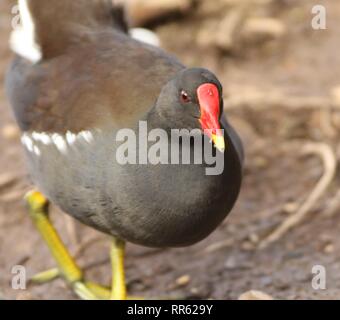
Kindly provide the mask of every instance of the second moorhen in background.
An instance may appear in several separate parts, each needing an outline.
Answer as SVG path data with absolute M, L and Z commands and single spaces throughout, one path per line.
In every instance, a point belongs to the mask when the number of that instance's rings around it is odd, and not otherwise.
M 91 299 L 108 295 L 104 289 L 84 281 L 82 272 L 68 252 L 48 218 L 48 200 L 78 220 L 114 237 L 111 253 L 113 268 L 113 279 L 110 297 L 116 299 L 126 299 L 123 259 L 125 241 L 152 247 L 171 247 L 191 245 L 209 235 L 222 221 L 233 207 L 239 193 L 241 183 L 243 154 L 240 140 L 225 118 L 223 112 L 222 87 L 215 75 L 206 69 L 185 67 L 170 55 L 160 49 L 130 38 L 125 32 L 126 26 L 114 18 L 111 0 L 19 0 L 24 36 L 27 45 L 12 43 L 17 55 L 9 70 L 6 81 L 8 95 L 17 121 L 23 133 L 22 140 L 26 150 L 29 172 L 38 191 L 32 191 L 27 196 L 31 216 L 57 263 L 59 271 L 81 297 Z M 147 130 L 162 129 L 168 134 L 174 129 L 197 129 L 200 136 L 212 138 L 216 157 L 222 155 L 224 169 L 220 174 L 206 175 L 207 163 L 173 164 L 132 163 L 124 165 L 117 160 L 116 154 L 122 143 L 117 141 L 116 136 L 121 129 L 128 129 L 136 135 L 138 142 L 146 137 L 140 130 L 140 121 L 147 123 Z M 138 146 L 134 153 L 138 154 L 142 147 Z M 195 148 L 190 142 L 185 148 Z M 49 278 L 48 272 L 39 278 Z M 168 138 L 169 146 L 175 144 Z

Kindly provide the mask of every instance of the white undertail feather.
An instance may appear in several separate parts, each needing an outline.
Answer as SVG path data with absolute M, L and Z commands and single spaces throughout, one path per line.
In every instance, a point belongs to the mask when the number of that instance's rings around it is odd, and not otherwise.
M 39 45 L 35 40 L 35 27 L 33 19 L 26 0 L 18 0 L 20 17 L 21 24 L 16 27 L 12 32 L 10 38 L 10 44 L 11 50 L 20 56 L 34 63 L 39 62 L 42 58 L 42 54 L 41 49 Z M 156 34 L 149 30 L 140 28 L 130 29 L 130 36 L 138 40 L 146 43 L 152 45 L 159 47 L 160 45 L 160 41 Z
M 20 17 L 21 25 L 17 26 L 12 32 L 10 38 L 10 46 L 12 50 L 17 54 L 27 59 L 33 63 L 36 63 L 40 61 L 42 57 L 40 46 L 36 43 L 35 38 L 35 25 L 28 7 L 27 0 L 18 0 L 19 6 Z

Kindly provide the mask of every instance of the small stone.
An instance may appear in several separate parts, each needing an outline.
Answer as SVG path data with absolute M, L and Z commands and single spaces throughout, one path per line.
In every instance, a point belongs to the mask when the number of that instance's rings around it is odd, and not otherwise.
M 326 253 L 333 253 L 335 248 L 334 245 L 335 244 L 330 243 L 326 245 L 323 250 L 325 254 Z
M 176 280 L 176 285 L 179 287 L 183 287 L 189 284 L 189 283 L 191 279 L 189 275 L 184 275 L 180 277 Z
M 283 208 L 283 211 L 286 213 L 290 214 L 296 211 L 297 211 L 297 210 L 299 206 L 296 202 L 290 202 L 286 204 L 285 204 Z
M 255 248 L 254 244 L 249 241 L 244 241 L 241 245 L 242 250 L 247 251 L 251 251 L 255 249 Z
M 258 240 L 260 240 L 258 235 L 254 233 L 252 233 L 249 235 L 249 239 L 251 243 L 256 244 L 260 241 Z
M 251 290 L 249 291 L 244 293 L 239 296 L 238 300 L 274 300 L 273 297 L 272 297 L 269 295 L 260 291 L 255 290 Z
M 200 292 L 198 288 L 194 287 L 190 289 L 190 293 L 194 295 L 199 295 Z
M 253 162 L 254 166 L 255 166 L 259 169 L 263 169 L 267 168 L 269 164 L 268 160 L 264 157 L 260 156 L 256 156 L 255 158 L 254 156 L 254 160 Z
M 17 126 L 10 124 L 8 124 L 2 127 L 4 128 L 1 129 L 1 133 L 4 138 L 8 140 L 15 140 L 19 138 L 20 136 L 20 132 Z
M 236 269 L 237 267 L 237 262 L 235 258 L 235 257 L 232 256 L 228 258 L 224 265 L 225 268 L 231 270 Z

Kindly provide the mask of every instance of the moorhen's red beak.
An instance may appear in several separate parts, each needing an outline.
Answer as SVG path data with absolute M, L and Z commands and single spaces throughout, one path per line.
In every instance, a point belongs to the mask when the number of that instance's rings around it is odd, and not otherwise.
M 217 86 L 211 83 L 206 83 L 199 86 L 197 90 L 197 94 L 200 107 L 201 111 L 201 116 L 200 121 L 202 128 L 207 135 L 211 138 L 215 146 L 219 151 L 224 152 L 225 148 L 225 142 L 223 133 L 219 120 L 221 110 L 220 109 L 220 99 L 219 92 Z

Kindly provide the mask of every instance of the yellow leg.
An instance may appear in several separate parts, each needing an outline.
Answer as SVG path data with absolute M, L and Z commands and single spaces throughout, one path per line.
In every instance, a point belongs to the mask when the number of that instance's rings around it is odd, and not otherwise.
M 111 248 L 111 252 L 110 257 L 111 255 L 112 273 L 112 283 L 111 300 L 125 300 L 127 299 L 125 279 L 124 263 L 125 245 L 124 241 L 113 237 Z
M 123 300 L 127 299 L 125 280 L 124 263 L 125 245 L 125 241 L 115 238 L 113 239 L 110 253 L 112 266 L 112 289 L 111 289 L 89 282 L 83 280 L 83 273 L 72 257 L 63 243 L 57 232 L 51 223 L 48 217 L 48 200 L 40 193 L 36 191 L 32 191 L 27 194 L 25 198 L 28 204 L 30 215 L 35 225 L 48 247 L 57 264 L 58 268 L 51 269 L 32 277 L 31 281 L 39 283 L 50 281 L 61 276 L 72 286 L 77 295 L 83 299 L 104 299 Z M 136 297 L 130 297 L 130 299 L 141 299 Z
M 48 200 L 40 193 L 36 191 L 33 191 L 28 193 L 25 197 L 29 207 L 29 212 L 34 224 L 43 238 L 56 262 L 60 273 L 73 288 L 80 297 L 84 299 L 96 299 L 96 297 L 83 283 L 83 274 L 81 269 L 77 265 L 69 253 L 55 229 L 48 218 Z M 40 279 L 51 278 L 54 274 L 56 277 L 56 272 L 40 274 Z
M 54 280 L 62 276 L 58 268 L 53 268 L 39 273 L 30 278 L 30 282 L 38 284 L 43 284 Z M 93 293 L 97 298 L 97 299 L 104 300 L 109 300 L 111 296 L 111 288 L 100 285 L 90 281 L 85 281 L 84 283 L 85 287 Z

